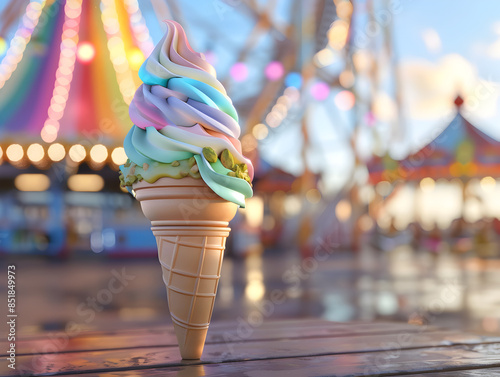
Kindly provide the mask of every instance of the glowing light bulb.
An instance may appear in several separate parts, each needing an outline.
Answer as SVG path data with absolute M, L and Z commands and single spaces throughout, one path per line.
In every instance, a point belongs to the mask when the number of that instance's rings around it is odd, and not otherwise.
M 254 137 L 258 140 L 262 140 L 266 138 L 268 135 L 269 131 L 266 125 L 265 125 L 261 123 L 256 125 L 255 125 L 252 130 L 252 133 Z
M 311 88 L 311 93 L 312 97 L 318 101 L 322 101 L 328 98 L 328 97 L 330 93 L 330 87 L 324 82 L 319 82 L 314 84 Z
M 47 153 L 50 159 L 55 162 L 61 161 L 65 156 L 65 149 L 63 145 L 58 143 L 56 143 L 49 146 Z
M 42 160 L 45 154 L 43 147 L 39 144 L 37 143 L 29 146 L 27 150 L 27 155 L 30 161 L 34 162 L 38 162 Z
M 127 160 L 127 156 L 125 152 L 123 147 L 118 147 L 114 149 L 111 155 L 112 160 L 116 165 L 120 165 L 124 164 Z
M 141 50 L 137 48 L 134 48 L 129 52 L 128 57 L 129 65 L 132 70 L 138 71 L 145 59 L 144 55 Z
M 335 59 L 335 55 L 331 49 L 325 48 L 317 53 L 315 56 L 315 60 L 316 64 L 320 67 L 324 67 L 329 65 L 333 63 Z
M 75 162 L 80 162 L 84 160 L 86 156 L 86 152 L 84 147 L 83 146 L 79 144 L 74 144 L 70 149 L 68 153 L 70 159 L 74 161 Z
M 7 44 L 4 38 L 0 37 L 0 56 L 5 54 L 5 53 L 7 49 Z
M 24 156 L 24 152 L 22 146 L 18 144 L 12 144 L 6 149 L 6 153 L 7 157 L 10 161 L 16 162 L 21 160 Z
M 90 156 L 94 162 L 98 163 L 102 163 L 106 160 L 108 156 L 108 152 L 106 147 L 105 146 L 101 144 L 96 144 L 98 145 L 93 146 L 90 151 Z
M 355 97 L 353 93 L 349 91 L 345 90 L 344 90 L 340 92 L 335 96 L 334 101 L 337 106 L 340 110 L 345 111 L 352 109 L 355 103 Z
M 231 77 L 237 82 L 241 82 L 246 80 L 248 77 L 248 68 L 246 64 L 241 62 L 238 62 L 231 67 L 230 72 Z
M 282 63 L 278 61 L 274 61 L 269 63 L 265 69 L 265 74 L 267 78 L 271 81 L 276 81 L 280 79 L 284 74 L 284 67 Z
M 80 62 L 84 64 L 90 63 L 94 58 L 96 53 L 95 48 L 90 42 L 80 42 L 78 46 L 77 53 L 77 57 Z
M 292 72 L 288 74 L 285 79 L 285 85 L 289 87 L 291 87 L 300 88 L 302 84 L 302 77 L 300 73 L 294 72 Z

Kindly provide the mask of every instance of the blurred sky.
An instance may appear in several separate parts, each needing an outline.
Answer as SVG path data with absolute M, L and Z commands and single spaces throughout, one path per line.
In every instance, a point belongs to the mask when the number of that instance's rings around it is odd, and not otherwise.
M 453 99 L 460 93 L 465 99 L 463 113 L 472 123 L 495 138 L 500 139 L 498 82 L 500 78 L 500 0 L 469 1 L 463 0 L 374 0 L 375 15 L 389 4 L 393 35 L 392 49 L 397 64 L 396 68 L 387 67 L 386 80 L 393 81 L 398 73 L 402 102 L 400 126 L 404 129 L 399 140 L 392 140 L 389 134 L 391 128 L 380 124 L 380 129 L 395 155 L 402 157 L 428 143 L 437 130 L 446 126 L 454 115 Z M 277 31 L 261 38 L 256 46 L 246 57 L 250 70 L 248 80 L 242 83 L 232 82 L 228 77 L 229 68 L 236 62 L 256 21 L 248 7 L 242 0 L 193 0 L 176 2 L 181 13 L 175 16 L 183 23 L 193 47 L 200 52 L 211 51 L 219 77 L 227 85 L 230 96 L 236 103 L 261 92 L 265 79 L 262 68 L 272 59 L 280 31 L 290 20 L 291 0 L 278 0 L 273 15 Z M 348 141 L 354 117 L 334 107 L 333 99 L 337 91 L 333 91 L 328 100 L 321 103 L 310 103 L 308 114 L 314 129 L 311 133 L 311 141 L 318 144 L 310 151 L 308 158 L 312 166 L 325 166 L 324 171 L 331 173 L 330 186 L 341 185 L 350 175 L 354 160 Z M 302 165 L 300 158 L 300 123 L 292 120 L 281 125 L 262 145 L 263 156 L 277 161 L 279 166 L 293 172 L 300 172 Z M 155 44 L 163 36 L 164 27 L 159 20 L 168 17 L 167 2 L 159 0 L 141 0 L 139 3 Z M 354 33 L 365 33 L 368 7 L 366 0 L 354 1 L 356 16 L 360 18 L 354 25 Z M 286 149 L 291 153 L 296 152 L 297 159 L 282 158 Z M 5 37 L 8 41 L 16 30 L 13 26 Z M 0 1 L 0 12 L 7 5 L 8 1 Z M 261 7 L 270 3 L 264 0 L 258 0 Z M 391 97 L 395 93 L 386 93 Z
M 437 1 L 427 0 L 401 1 L 401 12 L 395 15 L 394 40 L 394 49 L 397 54 L 402 74 L 403 97 L 406 101 L 405 109 L 410 142 L 413 146 L 421 144 L 418 139 L 424 137 L 433 127 L 443 127 L 443 120 L 448 119 L 449 111 L 453 110 L 450 100 L 458 90 L 465 98 L 464 115 L 477 126 L 496 138 L 500 140 L 498 84 L 500 77 L 500 2 L 494 0 L 476 1 L 475 2 L 446 0 Z

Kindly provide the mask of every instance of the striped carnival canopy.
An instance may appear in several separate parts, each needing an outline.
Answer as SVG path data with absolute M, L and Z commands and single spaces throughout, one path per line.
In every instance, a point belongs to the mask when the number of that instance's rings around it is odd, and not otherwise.
M 32 0 L 27 6 L 18 28 L 0 64 L 0 136 L 2 144 L 18 143 L 22 145 L 35 142 L 90 145 L 101 144 L 110 147 L 120 144 L 131 125 L 128 115 L 128 105 L 133 97 L 136 87 L 140 85 L 138 71 L 144 59 L 152 50 L 154 46 L 136 0 L 117 1 L 111 0 Z

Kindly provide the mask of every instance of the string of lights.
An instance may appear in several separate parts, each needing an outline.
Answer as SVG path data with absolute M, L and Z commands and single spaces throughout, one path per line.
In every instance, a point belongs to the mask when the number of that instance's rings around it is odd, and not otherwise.
M 299 88 L 302 84 L 303 79 L 300 73 L 293 72 L 288 74 L 285 80 L 285 86 L 287 86 L 282 95 L 278 97 L 276 102 L 264 118 L 265 122 L 254 125 L 251 129 L 251 134 L 247 134 L 243 147 L 250 151 L 256 148 L 258 141 L 264 140 L 269 134 L 269 129 L 279 127 L 285 118 L 292 104 L 300 100 L 301 94 Z M 313 62 L 318 68 L 322 68 L 331 65 L 336 58 L 338 52 L 345 48 L 349 34 L 350 24 L 350 18 L 353 10 L 352 3 L 348 0 L 334 0 L 338 19 L 331 24 L 327 32 L 328 43 L 325 47 L 314 55 Z M 308 86 L 310 95 L 317 101 L 325 101 L 330 95 L 330 85 L 322 81 L 318 81 Z M 351 109 L 355 103 L 355 98 L 352 92 L 348 90 L 341 90 L 334 98 L 335 105 L 341 110 L 346 111 Z M 339 80 L 341 85 L 345 88 L 350 88 L 353 84 L 354 78 L 351 70 L 345 70 L 340 75 Z M 273 79 L 274 71 L 278 72 L 276 62 L 272 62 L 266 68 L 266 75 L 269 80 Z
M 48 111 L 48 115 L 41 132 L 41 136 L 42 140 L 48 143 L 55 141 L 60 127 L 59 120 L 62 118 L 67 102 L 74 71 L 78 41 L 78 37 L 80 21 L 80 17 L 82 9 L 82 0 L 68 0 L 64 8 L 65 16 L 62 35 L 59 60 L 53 92 Z
M 143 54 L 142 58 L 144 59 L 144 56 L 148 56 L 154 48 L 154 44 L 151 37 L 144 18 L 141 11 L 137 0 L 125 0 L 124 4 L 129 17 L 130 24 L 131 30 L 138 45 Z
M 258 142 L 267 138 L 269 134 L 269 128 L 276 128 L 280 126 L 285 118 L 286 118 L 291 107 L 300 100 L 300 91 L 295 87 L 289 85 L 277 99 L 275 103 L 265 117 L 265 123 L 258 123 L 251 128 L 251 132 L 242 137 L 242 146 L 243 152 L 250 152 L 256 148 L 257 148 Z
M 81 163 L 87 160 L 91 162 L 98 169 L 102 168 L 103 164 L 108 162 L 112 166 L 116 167 L 125 163 L 127 158 L 123 147 L 107 147 L 102 144 L 97 144 L 86 148 L 82 144 L 66 145 L 59 143 L 52 143 L 47 147 L 37 143 L 31 144 L 25 148 L 20 144 L 14 143 L 0 148 L 0 164 L 4 159 L 18 166 L 25 164 L 27 158 L 32 164 L 48 166 L 48 163 L 62 161 L 66 156 L 70 160 L 76 163 Z
M 116 4 L 114 0 L 101 0 L 101 17 L 108 40 L 107 46 L 110 54 L 110 59 L 116 74 L 116 76 L 120 91 L 126 104 L 130 104 L 133 98 L 135 91 L 135 86 L 133 77 L 126 54 L 125 47 L 121 34 L 118 16 L 116 9 Z
M 46 2 L 45 0 L 33 0 L 26 6 L 26 11 L 22 19 L 21 26 L 19 27 L 11 41 L 5 56 L 0 63 L 0 89 L 4 86 L 6 81 L 12 76 L 22 58 L 27 45 L 31 39 L 32 34 L 38 23 Z

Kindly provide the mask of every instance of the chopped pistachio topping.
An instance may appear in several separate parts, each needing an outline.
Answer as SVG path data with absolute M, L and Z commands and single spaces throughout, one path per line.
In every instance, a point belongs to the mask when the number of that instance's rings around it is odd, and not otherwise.
M 211 163 L 215 163 L 217 160 L 217 154 L 216 154 L 213 148 L 209 147 L 204 147 L 202 151 L 203 154 L 206 160 Z
M 231 169 L 232 171 L 234 164 L 235 164 L 233 155 L 231 153 L 228 149 L 226 149 L 222 151 L 220 158 L 222 165 L 228 169 Z
M 186 160 L 174 161 L 171 163 L 161 163 L 155 162 L 150 165 L 144 164 L 141 166 L 129 161 L 128 166 L 123 166 L 120 172 L 120 183 L 122 187 L 131 186 L 135 183 L 143 180 L 149 183 L 155 183 L 159 178 L 168 177 L 178 179 L 188 176 L 197 179 L 201 178 L 195 158 L 184 159 Z

